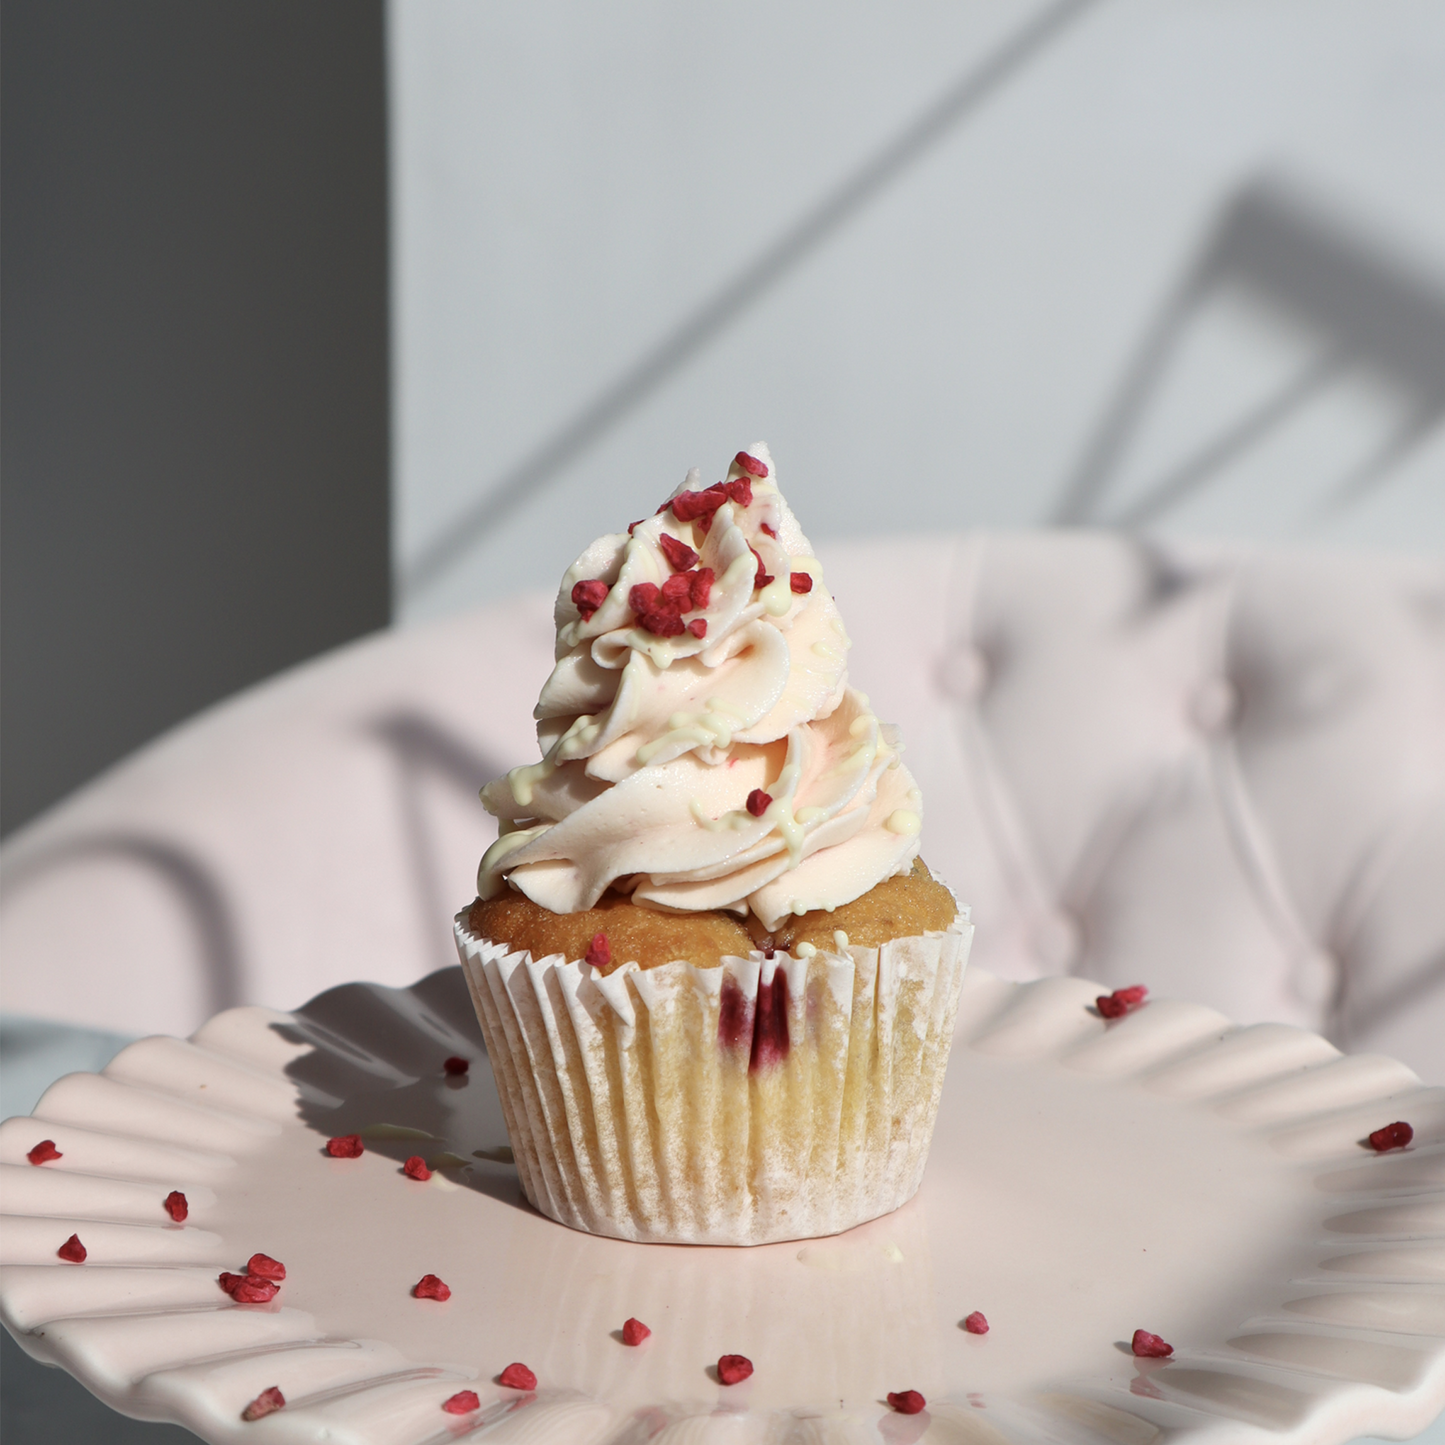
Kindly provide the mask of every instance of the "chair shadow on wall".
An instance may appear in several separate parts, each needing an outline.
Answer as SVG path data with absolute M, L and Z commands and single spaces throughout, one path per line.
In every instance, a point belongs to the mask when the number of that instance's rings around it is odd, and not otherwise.
M 1370 453 L 1341 479 L 1321 479 L 1319 513 L 1345 508 L 1381 487 L 1395 469 L 1445 417 L 1445 290 L 1322 207 L 1275 181 L 1260 178 L 1240 190 L 1227 205 L 1196 258 L 1147 327 L 1055 507 L 1053 524 L 1139 528 L 1155 522 L 1218 483 L 1229 467 L 1278 432 L 1333 383 L 1350 375 L 1367 375 L 1384 386 L 1399 406 L 1399 418 Z M 1125 501 L 1112 502 L 1128 452 L 1188 336 L 1224 297 L 1242 297 L 1282 320 L 1305 344 L 1308 355 L 1295 373 L 1212 438 Z
M 1326 209 L 1275 180 L 1258 179 L 1239 190 L 1224 208 L 1194 259 L 1146 328 L 1061 493 L 1050 520 L 1054 525 L 1107 527 L 1134 533 L 1146 571 L 1156 574 L 1161 597 L 1181 583 L 1149 535 L 1150 527 L 1224 481 L 1229 468 L 1289 425 L 1335 382 L 1367 375 L 1390 396 L 1396 407 L 1394 423 L 1344 476 L 1320 477 L 1314 493 L 1316 517 L 1346 508 L 1383 488 L 1399 465 L 1445 420 L 1445 289 Z M 1190 336 L 1226 298 L 1241 298 L 1280 321 L 1304 344 L 1305 358 L 1292 375 L 1182 460 L 1125 493 L 1122 475 L 1130 453 Z M 1431 955 L 1389 988 L 1364 993 L 1347 968 L 1338 980 L 1324 1026 L 1332 1038 L 1348 1048 L 1350 1034 L 1379 1027 L 1417 1005 L 1445 983 L 1445 956 Z M 1294 913 L 1289 899 L 1265 900 L 1267 911 Z M 1258 859 L 1241 856 L 1249 874 L 1259 874 Z M 1305 937 L 1297 924 L 1287 932 Z
M 434 534 L 401 569 L 397 589 L 403 602 L 423 592 L 460 561 L 477 542 L 522 503 L 557 480 L 564 469 L 639 408 L 682 369 L 746 317 L 765 298 L 956 131 L 1098 5 L 1100 0 L 1053 0 L 1026 17 L 971 63 L 903 126 L 855 164 L 763 242 L 734 273 L 683 316 L 573 414 L 566 417 L 524 457 L 478 487 L 476 497 Z

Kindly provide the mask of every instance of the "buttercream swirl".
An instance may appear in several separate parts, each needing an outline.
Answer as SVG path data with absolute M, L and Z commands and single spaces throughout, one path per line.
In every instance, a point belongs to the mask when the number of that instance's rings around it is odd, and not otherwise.
M 848 637 L 812 549 L 775 484 L 769 450 L 760 442 L 734 460 L 727 481 L 700 492 L 696 469 L 655 516 L 591 544 L 565 574 L 556 603 L 556 664 L 535 709 L 543 761 L 518 767 L 481 790 L 484 806 L 500 820 L 501 835 L 480 862 L 477 892 L 488 899 L 509 885 L 555 913 L 590 908 L 610 886 L 631 893 L 634 902 L 666 911 L 749 910 L 770 930 L 791 914 L 835 908 L 910 867 L 919 847 L 921 795 L 900 758 L 896 730 L 879 723 L 863 694 L 847 686 Z

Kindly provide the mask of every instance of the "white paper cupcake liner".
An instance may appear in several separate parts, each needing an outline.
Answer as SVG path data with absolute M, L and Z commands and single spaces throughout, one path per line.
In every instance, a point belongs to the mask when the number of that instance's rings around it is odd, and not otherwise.
M 742 1245 L 834 1234 L 891 1211 L 910 1199 L 922 1182 L 973 928 L 964 909 L 948 930 L 803 958 L 729 957 L 710 969 L 679 961 L 645 971 L 629 962 L 608 976 L 559 954 L 541 960 L 470 933 L 464 912 L 456 918 L 456 942 L 488 1050 L 524 1192 L 541 1213 L 579 1230 L 637 1241 Z

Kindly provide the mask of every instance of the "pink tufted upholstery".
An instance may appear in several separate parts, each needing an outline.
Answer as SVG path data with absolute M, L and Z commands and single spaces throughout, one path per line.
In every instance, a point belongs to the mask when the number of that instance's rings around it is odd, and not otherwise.
M 1445 1080 L 1445 567 L 1429 562 L 1315 553 L 1265 554 L 1140 544 L 1111 534 L 1035 534 L 852 542 L 819 549 L 855 641 L 853 674 L 883 716 L 900 722 L 926 799 L 925 855 L 975 908 L 975 963 L 1013 978 L 1062 971 L 1199 999 L 1243 1021 L 1279 1019 L 1323 1029 L 1345 1047 L 1394 1053 L 1432 1080 Z M 187 1032 L 212 1010 L 240 1000 L 287 1006 L 351 977 L 402 984 L 450 960 L 449 915 L 467 896 L 491 827 L 474 799 L 479 782 L 535 753 L 528 713 L 550 664 L 550 598 L 534 596 L 343 649 L 238 697 L 152 744 L 12 839 L 3 850 L 6 890 L 0 921 L 7 1010 L 127 1032 Z

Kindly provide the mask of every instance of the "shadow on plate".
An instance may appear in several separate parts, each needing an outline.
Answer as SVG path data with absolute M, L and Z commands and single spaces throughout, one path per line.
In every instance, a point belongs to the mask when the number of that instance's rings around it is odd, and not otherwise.
M 527 1209 L 512 1159 L 500 1102 L 473 1007 L 460 967 L 439 970 L 405 991 L 356 982 L 327 991 L 294 1013 L 294 1022 L 272 1025 L 289 1042 L 310 1045 L 309 1051 L 292 1061 L 284 1071 L 299 1086 L 301 1119 L 317 1133 L 318 1151 L 333 1137 L 359 1133 L 367 1150 L 402 1164 L 416 1154 L 453 1181 L 519 1208 Z M 443 1062 L 450 1057 L 466 1058 L 470 1066 L 465 1076 L 447 1075 Z

